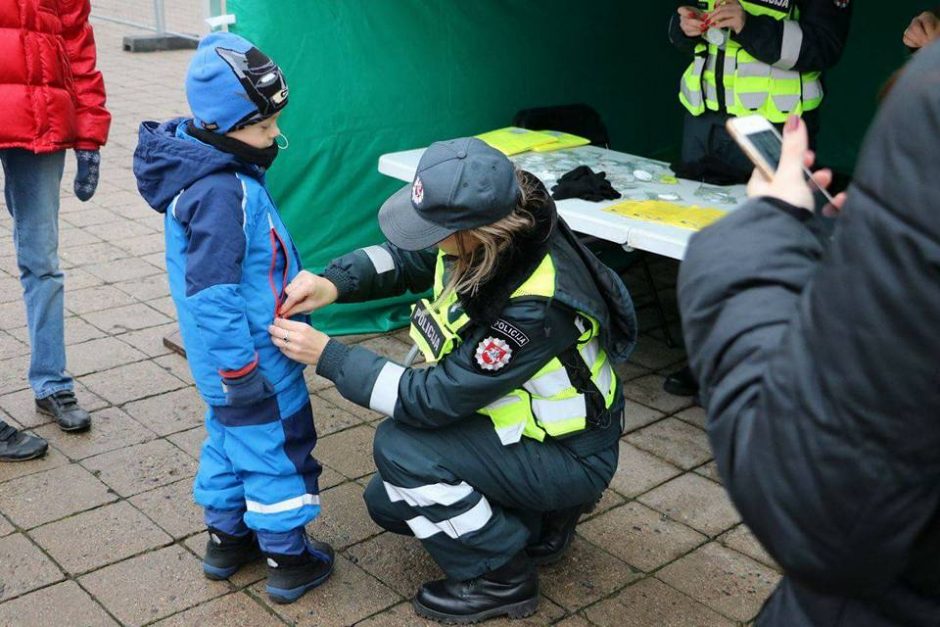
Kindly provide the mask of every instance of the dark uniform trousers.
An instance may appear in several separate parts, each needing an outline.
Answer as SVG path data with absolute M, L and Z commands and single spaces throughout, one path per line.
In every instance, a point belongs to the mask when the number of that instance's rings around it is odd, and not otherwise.
M 448 577 L 458 580 L 470 579 L 501 566 L 525 547 L 530 537 L 537 537 L 543 512 L 579 505 L 597 498 L 609 483 L 617 467 L 619 442 L 615 435 L 609 447 L 581 458 L 560 441 L 547 438 L 542 443 L 526 437 L 511 446 L 502 445 L 489 418 L 472 417 L 440 429 L 418 429 L 388 418 L 379 425 L 374 442 L 374 457 L 378 471 L 365 491 L 364 498 L 372 519 L 387 530 L 416 536 Z
M 721 162 L 726 169 L 726 175 L 738 178 L 741 183 L 747 182 L 754 168 L 753 164 L 726 129 L 726 122 L 730 117 L 724 112 L 707 111 L 697 116 L 685 112 L 681 152 L 681 161 L 688 164 L 697 162 L 709 156 Z M 806 123 L 810 141 L 810 147 L 814 149 L 819 123 L 819 110 L 804 113 L 803 118 Z M 781 130 L 783 125 L 777 123 L 776 127 Z

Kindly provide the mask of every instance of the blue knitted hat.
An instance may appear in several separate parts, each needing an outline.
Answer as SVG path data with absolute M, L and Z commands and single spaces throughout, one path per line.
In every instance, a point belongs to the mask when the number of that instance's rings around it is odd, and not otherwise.
M 215 32 L 202 39 L 188 69 L 185 84 L 187 99 L 198 128 L 223 134 L 271 117 L 287 105 L 288 89 L 284 76 L 277 64 L 245 38 L 226 32 Z

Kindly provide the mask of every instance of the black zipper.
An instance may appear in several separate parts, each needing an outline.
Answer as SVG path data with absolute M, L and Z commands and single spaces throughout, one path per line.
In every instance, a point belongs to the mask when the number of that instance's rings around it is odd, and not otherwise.
M 726 53 L 724 49 L 719 48 L 716 57 L 715 77 L 718 106 L 718 111 L 721 113 L 726 113 L 725 91 L 723 83 L 724 83 L 724 63 Z

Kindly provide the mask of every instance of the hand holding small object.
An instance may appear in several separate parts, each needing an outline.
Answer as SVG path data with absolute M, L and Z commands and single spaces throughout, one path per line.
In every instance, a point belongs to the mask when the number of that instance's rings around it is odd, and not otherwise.
M 280 316 L 287 318 L 297 314 L 307 314 L 336 301 L 338 294 L 336 286 L 329 280 L 305 270 L 301 270 L 284 290 L 287 297 L 282 304 L 278 312 Z
M 773 177 L 769 179 L 759 168 L 755 168 L 747 188 L 749 197 L 767 196 L 781 200 L 789 204 L 813 212 L 815 204 L 810 182 L 821 190 L 825 190 L 832 182 L 832 170 L 823 169 L 811 174 L 808 181 L 805 174 L 815 161 L 815 154 L 808 149 L 808 134 L 804 121 L 796 116 L 790 116 L 784 128 L 781 155 L 778 167 Z M 834 215 L 840 211 L 845 201 L 845 193 L 839 193 L 823 210 L 824 215 Z

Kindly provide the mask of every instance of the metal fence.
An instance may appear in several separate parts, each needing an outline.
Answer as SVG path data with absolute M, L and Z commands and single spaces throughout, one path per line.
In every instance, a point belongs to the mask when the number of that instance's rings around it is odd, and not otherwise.
M 210 28 L 205 18 L 222 13 L 224 6 L 224 0 L 91 0 L 92 16 L 99 19 L 118 23 L 156 33 L 182 37 L 195 40 L 209 32 Z

